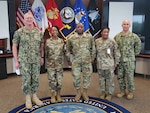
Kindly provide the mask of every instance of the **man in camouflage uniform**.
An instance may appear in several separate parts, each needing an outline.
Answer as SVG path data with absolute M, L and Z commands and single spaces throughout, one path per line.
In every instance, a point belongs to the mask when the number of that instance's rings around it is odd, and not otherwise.
M 52 29 L 52 36 L 51 38 L 46 40 L 45 48 L 45 52 L 46 64 L 48 75 L 49 84 L 49 88 L 51 93 L 51 103 L 55 103 L 56 102 L 56 98 L 57 98 L 57 102 L 61 102 L 62 100 L 60 95 L 60 91 L 62 87 L 63 68 L 63 47 L 64 43 L 62 38 L 61 40 L 58 36 L 59 31 L 57 26 L 53 26 Z M 56 96 L 55 98 L 55 94 L 56 92 Z
M 36 104 L 40 106 L 43 104 L 43 103 L 36 95 L 39 84 L 40 66 L 41 64 L 42 66 L 44 62 L 43 58 L 44 54 L 43 45 L 43 36 L 41 31 L 33 26 L 33 18 L 32 14 L 28 12 L 24 16 L 24 20 L 25 26 L 19 29 L 14 33 L 13 44 L 13 54 L 15 62 L 15 65 L 16 69 L 20 69 L 20 71 L 22 79 L 22 88 L 23 92 L 26 96 L 26 102 L 25 104 L 26 108 L 32 108 L 31 95 L 32 97 L 32 101 Z
M 76 94 L 75 99 L 77 102 L 80 98 L 82 96 L 86 101 L 90 99 L 89 98 L 87 94 L 87 90 L 90 84 L 90 80 L 92 72 L 92 62 L 94 61 L 95 55 L 95 46 L 94 39 L 93 39 L 91 34 L 89 33 L 85 33 L 84 30 L 84 25 L 82 23 L 78 23 L 76 27 L 76 33 L 75 33 L 72 35 L 70 37 L 67 41 L 66 48 L 66 54 L 68 57 L 68 61 L 70 66 L 72 63 L 72 73 L 73 77 L 74 85 L 77 91 L 77 96 Z M 82 70 L 83 78 L 83 93 L 81 94 L 81 86 L 80 82 L 81 82 L 80 74 Z M 70 59 L 70 54 L 72 54 L 72 62 L 71 64 L 69 57 Z
M 101 29 L 101 36 L 103 36 L 95 40 L 96 50 L 97 58 L 96 56 L 97 62 L 97 68 L 99 76 L 100 84 L 100 89 L 101 93 L 100 97 L 101 99 L 105 99 L 105 95 L 107 100 L 111 100 L 113 92 L 114 92 L 114 70 L 119 62 L 120 54 L 120 52 L 118 51 L 116 42 L 112 39 L 109 38 L 109 28 L 107 27 L 105 27 Z
M 133 92 L 135 88 L 134 87 L 134 78 L 135 62 L 135 56 L 139 54 L 141 49 L 141 41 L 139 37 L 135 34 L 129 31 L 130 25 L 130 24 L 129 20 L 124 20 L 122 23 L 122 28 L 123 28 L 122 32 L 118 33 L 114 38 L 118 45 L 118 49 L 120 50 L 121 55 L 120 62 L 117 68 L 117 77 L 118 79 L 121 92 L 117 94 L 117 97 L 121 98 L 122 97 L 125 95 L 126 95 L 126 81 L 125 77 L 126 79 L 127 77 L 128 89 L 127 99 L 133 99 Z

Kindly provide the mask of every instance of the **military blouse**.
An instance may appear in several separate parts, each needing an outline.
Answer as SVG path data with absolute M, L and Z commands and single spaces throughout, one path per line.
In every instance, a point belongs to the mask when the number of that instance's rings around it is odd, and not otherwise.
M 41 55 L 40 50 L 41 43 L 43 43 L 43 36 L 41 31 L 37 28 L 35 28 L 30 31 L 28 30 L 24 27 L 22 28 L 21 28 L 16 31 L 15 31 L 12 42 L 16 44 L 18 44 L 18 50 L 19 48 L 18 55 L 18 61 L 20 62 L 31 63 L 35 63 L 40 62 Z
M 83 35 L 79 35 L 76 33 L 75 32 L 72 36 L 71 35 L 67 41 L 66 48 L 66 54 L 68 57 L 68 61 L 71 53 L 72 55 L 72 57 L 73 61 L 82 62 L 86 62 L 88 63 L 95 59 L 96 52 L 95 47 L 95 43 L 93 38 L 91 34 L 89 33 L 83 33 Z
M 55 40 L 51 38 L 46 40 L 45 49 L 46 64 L 47 69 L 48 68 L 54 68 L 59 69 L 63 68 L 63 54 L 64 54 L 63 52 L 64 48 L 63 50 L 64 46 L 63 48 L 64 44 L 63 39 L 57 38 L 59 39 Z
M 120 50 L 121 56 L 120 60 L 123 62 L 130 61 L 135 61 L 135 56 L 139 54 L 141 50 L 141 41 L 139 37 L 135 34 L 130 32 L 126 35 L 125 35 L 121 32 L 114 37 L 114 38 L 118 45 L 118 49 Z
M 105 40 L 101 39 L 103 38 L 99 38 L 95 40 L 96 48 L 96 54 L 97 64 L 97 68 L 102 69 L 114 69 L 114 65 L 117 65 L 119 63 L 120 53 L 118 49 L 117 48 L 117 44 L 114 40 L 109 38 Z

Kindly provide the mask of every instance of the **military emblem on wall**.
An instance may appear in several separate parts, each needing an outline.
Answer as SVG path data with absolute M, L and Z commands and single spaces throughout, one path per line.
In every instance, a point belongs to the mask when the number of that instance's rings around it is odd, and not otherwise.
M 62 18 L 63 23 L 71 23 L 74 19 L 75 16 L 74 13 L 73 9 L 69 7 L 64 7 L 60 12 L 61 20 Z
M 56 8 L 51 9 L 53 10 L 49 10 L 48 9 L 47 14 L 48 19 L 57 19 L 59 15 L 59 10 Z

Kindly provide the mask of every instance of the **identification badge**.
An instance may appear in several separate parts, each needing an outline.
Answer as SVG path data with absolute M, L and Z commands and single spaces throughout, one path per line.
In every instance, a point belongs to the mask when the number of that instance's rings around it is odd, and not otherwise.
M 109 47 L 107 50 L 107 54 L 110 54 L 111 53 Z

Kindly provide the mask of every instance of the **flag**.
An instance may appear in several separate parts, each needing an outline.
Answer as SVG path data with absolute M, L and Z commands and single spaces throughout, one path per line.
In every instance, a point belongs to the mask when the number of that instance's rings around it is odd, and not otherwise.
M 41 0 L 34 0 L 33 4 L 32 5 L 32 10 L 34 17 L 36 23 L 38 28 L 44 33 L 46 28 L 48 28 L 48 22 L 46 12 L 45 6 L 43 4 Z
M 90 2 L 87 9 L 88 11 L 88 15 L 89 23 L 90 31 L 94 38 L 97 38 L 100 32 L 101 28 L 101 22 L 100 24 L 101 19 L 100 21 L 101 15 L 95 0 L 90 0 Z
M 16 22 L 19 27 L 23 27 L 24 25 L 24 14 L 28 12 L 29 10 L 30 12 L 31 6 L 28 0 L 21 0 L 20 6 L 18 8 L 16 14 Z
M 61 35 L 66 39 L 74 32 L 76 26 L 75 23 L 75 17 L 74 19 L 75 16 L 74 11 L 71 5 L 70 0 L 63 0 L 60 8 L 60 15 L 63 22 L 63 27 L 60 31 Z
M 46 8 L 47 16 L 49 23 L 50 24 L 53 26 L 58 26 L 58 27 L 60 30 L 63 26 L 62 21 L 60 15 L 60 13 L 56 4 L 54 0 L 47 0 L 46 4 Z
M 88 17 L 88 13 L 82 1 L 83 0 L 76 0 L 76 2 L 74 8 L 75 16 L 75 20 L 76 24 L 80 22 L 83 23 L 84 27 L 84 31 L 90 30 L 89 29 Z

